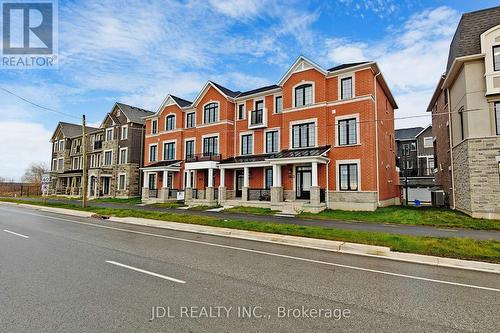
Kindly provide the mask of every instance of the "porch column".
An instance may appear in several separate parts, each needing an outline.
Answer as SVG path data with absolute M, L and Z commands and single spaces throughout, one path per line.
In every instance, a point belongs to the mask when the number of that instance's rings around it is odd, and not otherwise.
M 281 165 L 274 165 L 272 166 L 273 170 L 273 181 L 271 189 L 271 204 L 276 203 L 282 202 L 283 200 L 283 191 L 281 179 Z
M 244 178 L 242 190 L 242 201 L 248 201 L 249 197 L 248 199 L 249 180 L 249 167 L 244 167 Z
M 159 191 L 159 199 L 163 202 L 164 202 L 168 201 L 169 197 L 169 193 L 168 182 L 169 171 L 165 170 L 163 170 L 163 180 L 162 187 Z
M 163 188 L 167 188 L 168 187 L 167 180 L 168 182 L 169 171 L 165 170 L 163 172 L 163 182 L 162 186 Z
M 225 170 L 226 169 L 222 168 L 220 170 L 220 180 L 219 185 L 218 202 L 220 203 L 224 203 L 222 202 L 226 201 L 226 196 L 225 177 Z
M 213 168 L 209 168 L 208 171 L 208 187 L 212 187 L 214 186 L 213 183 L 213 173 L 214 169 Z
M 186 182 L 184 185 L 184 201 L 187 202 L 191 201 L 192 199 L 191 176 L 191 170 L 185 169 L 186 175 Z
M 318 163 L 316 162 L 312 162 L 312 171 L 311 180 L 310 197 L 310 201 L 311 205 L 319 206 L 320 204 L 320 188 L 318 185 Z
M 143 179 L 142 196 L 142 200 L 146 200 L 149 199 L 148 182 L 149 176 L 149 172 L 145 171 L 143 173 Z
M 208 171 L 208 178 L 207 185 L 208 185 L 205 189 L 205 197 L 208 202 L 213 202 L 215 199 L 214 187 L 213 180 L 213 174 L 214 170 L 213 168 L 209 168 Z

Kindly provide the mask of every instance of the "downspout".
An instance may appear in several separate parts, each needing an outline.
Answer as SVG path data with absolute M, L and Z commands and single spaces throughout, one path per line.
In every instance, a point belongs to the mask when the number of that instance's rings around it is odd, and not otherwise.
M 329 158 L 327 163 L 326 172 L 326 191 L 325 198 L 327 209 L 330 209 L 329 194 L 329 165 L 331 161 L 331 159 Z
M 139 169 L 139 187 L 140 191 L 139 191 L 141 198 L 142 196 L 142 188 L 144 183 L 143 182 L 143 176 L 144 172 L 140 169 L 144 167 L 143 162 L 143 158 L 145 149 L 144 146 L 144 140 L 145 132 L 144 134 L 146 124 L 145 122 L 144 126 L 141 127 L 141 143 L 140 148 L 141 146 Z
M 380 70 L 374 77 L 374 85 L 375 103 L 374 101 L 375 107 L 375 125 L 376 147 L 376 170 L 377 192 L 377 207 L 381 206 L 380 205 L 380 186 L 379 177 L 380 179 L 379 172 L 379 149 L 378 128 L 378 106 L 377 101 L 378 103 L 377 94 L 377 77 L 381 74 Z
M 451 105 L 449 89 L 446 89 L 447 99 L 448 103 L 447 107 L 448 115 L 449 140 L 450 154 L 451 177 L 452 195 L 452 199 L 453 205 L 452 209 L 455 209 L 455 194 L 454 177 L 454 173 L 453 152 L 453 146 L 452 139 L 453 141 L 452 132 L 451 112 L 451 108 L 450 103 Z

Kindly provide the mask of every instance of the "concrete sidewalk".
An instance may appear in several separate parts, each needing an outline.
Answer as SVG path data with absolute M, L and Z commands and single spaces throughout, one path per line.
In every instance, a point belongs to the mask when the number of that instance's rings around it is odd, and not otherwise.
M 158 207 L 129 204 L 89 201 L 90 206 L 107 208 L 128 209 L 164 212 L 198 216 L 207 216 L 222 219 L 243 220 L 270 223 L 309 226 L 314 226 L 344 230 L 376 232 L 414 236 L 469 238 L 479 240 L 493 240 L 500 241 L 500 231 L 488 230 L 479 230 L 455 228 L 453 229 L 414 225 L 408 225 L 389 223 L 385 224 L 372 222 L 325 220 L 306 219 L 299 217 L 285 217 L 261 215 L 221 212 L 191 210 L 172 208 L 162 208 Z M 78 200 L 62 199 L 52 199 L 45 199 L 49 202 L 59 202 L 78 205 L 82 203 Z M 38 198 L 16 198 L 19 200 L 25 200 L 44 201 L 44 199 Z

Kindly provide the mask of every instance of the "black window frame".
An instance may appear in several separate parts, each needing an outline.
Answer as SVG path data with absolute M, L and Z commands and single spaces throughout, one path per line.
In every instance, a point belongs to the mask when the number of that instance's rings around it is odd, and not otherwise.
M 195 140 L 187 140 L 186 142 L 186 146 L 185 157 L 186 159 L 193 158 L 195 154 Z M 192 149 L 188 149 L 191 145 Z
M 165 142 L 163 145 L 163 159 L 164 161 L 168 161 L 175 160 L 175 153 L 176 155 L 175 149 L 176 143 L 174 142 Z M 166 155 L 167 151 L 167 146 L 172 148 L 168 150 L 168 159 Z
M 316 139 L 316 129 L 315 131 L 316 124 L 313 122 L 306 122 L 308 123 L 304 123 L 293 125 L 292 126 L 292 149 L 304 148 L 308 148 L 313 147 L 317 144 L 315 143 Z M 295 129 L 298 128 L 299 132 L 298 137 L 298 147 L 295 143 Z M 312 131 L 314 135 L 313 140 L 315 142 L 310 142 L 310 138 L 311 126 L 312 124 Z M 302 138 L 305 136 L 307 139 L 307 145 L 305 146 L 302 145 Z M 303 131 L 307 132 L 304 135 Z
M 171 114 L 172 115 L 168 115 L 165 119 L 165 131 L 171 131 L 175 129 L 175 115 Z
M 264 188 L 268 190 L 273 186 L 273 169 L 271 168 L 266 168 L 265 171 Z
M 344 119 L 338 120 L 337 124 L 338 136 L 338 145 L 341 146 L 345 146 L 358 144 L 357 118 L 347 118 L 349 119 Z M 340 128 L 345 122 L 345 137 L 342 137 Z M 353 143 L 350 141 L 350 137 L 351 131 L 354 131 L 355 138 Z M 343 139 L 345 140 L 344 144 L 342 140 Z
M 243 134 L 245 135 L 241 135 L 240 150 L 240 155 L 252 155 L 253 153 L 253 134 Z M 246 149 L 246 153 L 245 151 L 244 149 Z
M 151 134 L 157 134 L 158 132 L 158 121 L 157 119 L 153 119 L 151 123 Z
M 203 114 L 204 124 L 207 124 L 216 123 L 218 120 L 219 104 L 215 102 L 212 102 L 204 106 L 204 112 Z
M 158 158 L 158 147 L 155 143 L 155 145 L 150 145 L 149 148 L 149 161 L 152 162 L 157 162 Z M 154 146 L 155 150 L 155 154 L 152 154 L 152 150 Z M 152 156 L 154 156 L 154 159 L 152 159 Z
M 245 104 L 239 104 L 238 107 L 238 120 L 244 120 L 245 118 Z
M 277 130 L 273 130 L 271 131 L 267 131 L 265 137 L 266 153 L 274 153 L 279 152 L 279 131 Z M 271 150 L 269 150 L 268 147 L 271 146 Z M 274 149 L 276 144 L 276 150 Z M 271 142 L 271 143 L 269 146 L 269 142 Z
M 465 130 L 464 125 L 463 110 L 464 112 L 463 108 L 461 108 L 458 113 L 459 115 L 460 124 L 461 136 L 461 137 L 462 142 L 465 138 Z
M 294 99 L 295 107 L 301 107 L 311 105 L 313 104 L 313 85 L 310 83 L 306 83 L 294 88 L 295 93 L 295 97 Z M 306 88 L 310 88 L 311 90 L 311 100 L 309 104 L 306 104 L 306 97 L 305 99 L 306 93 Z M 299 105 L 298 100 L 299 92 L 301 92 L 302 96 L 302 101 L 303 103 Z
M 493 47 L 492 45 L 492 50 L 493 66 L 493 70 L 496 71 L 500 71 L 500 45 L 494 45 Z M 497 67 L 497 62 L 495 58 L 495 49 L 498 49 L 499 56 L 498 57 L 498 63 L 499 67 Z
M 359 171 L 358 164 L 356 163 L 341 163 L 343 164 L 339 164 L 338 173 L 339 171 L 339 179 L 338 177 L 339 185 L 339 190 L 342 191 L 358 191 L 359 189 Z M 343 167 L 347 167 L 347 187 L 343 189 L 342 174 L 342 169 Z M 355 167 L 356 187 L 354 188 L 351 187 L 351 172 L 352 172 L 351 168 L 352 166 L 356 166 Z
M 275 96 L 275 101 L 274 99 L 275 105 L 275 113 L 282 113 L 283 107 L 283 96 Z M 281 106 L 278 110 L 278 99 L 282 101 L 281 102 L 280 104 Z
M 196 113 L 194 112 L 190 112 L 186 114 L 186 128 L 194 128 L 195 126 Z
M 348 99 L 350 99 L 354 97 L 353 86 L 353 78 L 354 77 L 350 76 L 341 79 L 340 86 L 341 100 Z M 349 81 L 350 85 L 350 95 L 349 97 L 345 97 L 344 94 L 344 82 L 346 82 Z
M 204 137 L 203 140 L 203 156 L 213 156 L 218 155 L 218 136 L 211 136 L 209 137 Z M 213 148 L 211 152 L 210 148 Z

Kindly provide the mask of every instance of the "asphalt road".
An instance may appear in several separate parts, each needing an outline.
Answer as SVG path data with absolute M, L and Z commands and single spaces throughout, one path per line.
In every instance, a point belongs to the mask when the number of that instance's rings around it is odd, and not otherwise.
M 172 231 L 40 212 L 25 208 L 0 206 L 0 332 L 234 332 L 322 332 L 331 331 L 376 332 L 433 332 L 466 331 L 500 332 L 500 275 L 436 267 L 233 239 Z M 157 313 L 159 318 L 152 318 L 153 308 Z
M 152 206 L 142 206 L 129 204 L 93 201 L 89 201 L 89 206 L 112 208 L 134 209 L 141 210 L 170 212 L 196 216 L 209 216 L 217 218 L 223 218 L 255 221 L 260 222 L 311 226 L 315 226 L 345 230 L 380 232 L 405 235 L 416 236 L 445 237 L 465 237 L 480 240 L 495 240 L 500 241 L 500 231 L 494 230 L 479 230 L 456 228 L 441 228 L 429 226 L 411 225 L 388 223 L 383 224 L 372 222 L 306 219 L 299 217 L 286 217 L 263 215 L 256 215 L 236 213 L 189 210 L 181 210 L 174 208 L 164 208 Z M 61 202 L 78 205 L 82 202 L 77 200 L 59 199 L 23 198 L 17 198 L 20 200 L 27 200 Z

